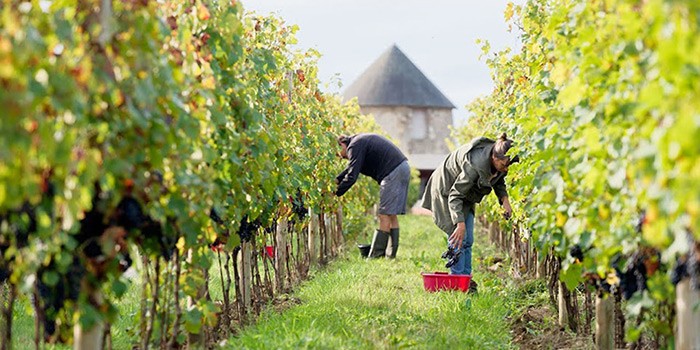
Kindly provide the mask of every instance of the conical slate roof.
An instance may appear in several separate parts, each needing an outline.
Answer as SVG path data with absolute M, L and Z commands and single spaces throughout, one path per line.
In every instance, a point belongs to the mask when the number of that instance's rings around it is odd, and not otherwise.
M 360 106 L 401 106 L 447 108 L 456 108 L 405 55 L 396 45 L 393 45 L 385 52 L 360 75 L 343 93 L 343 100 L 349 100 L 357 96 Z

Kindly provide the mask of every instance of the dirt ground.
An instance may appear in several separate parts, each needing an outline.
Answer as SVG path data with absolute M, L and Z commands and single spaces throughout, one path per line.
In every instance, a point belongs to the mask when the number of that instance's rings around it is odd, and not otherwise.
M 511 327 L 511 331 L 514 343 L 524 350 L 537 349 L 573 349 L 580 350 L 595 349 L 591 336 L 578 336 L 571 332 L 561 330 L 558 325 L 556 312 L 546 305 L 528 307 L 523 314 L 516 319 L 512 320 Z

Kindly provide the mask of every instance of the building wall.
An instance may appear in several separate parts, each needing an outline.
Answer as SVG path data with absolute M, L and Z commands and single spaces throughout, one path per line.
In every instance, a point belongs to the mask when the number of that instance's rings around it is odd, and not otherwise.
M 383 107 L 366 107 L 361 107 L 362 114 L 372 114 L 379 125 L 395 140 L 399 142 L 399 148 L 406 154 L 445 154 L 449 153 L 445 140 L 450 137 L 450 127 L 452 123 L 452 110 L 445 108 L 415 108 L 403 106 Z

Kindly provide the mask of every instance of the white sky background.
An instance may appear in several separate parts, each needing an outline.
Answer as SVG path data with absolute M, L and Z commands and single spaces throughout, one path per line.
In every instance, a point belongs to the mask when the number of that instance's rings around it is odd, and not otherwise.
M 492 88 L 490 73 L 484 61 L 479 59 L 481 51 L 475 39 L 484 39 L 490 42 L 492 50 L 519 46 L 516 31 L 509 32 L 503 16 L 508 0 L 436 0 L 430 1 L 400 0 L 242 0 L 244 9 L 262 14 L 274 13 L 283 18 L 287 24 L 298 24 L 298 48 L 315 48 L 323 55 L 319 61 L 319 76 L 325 91 L 341 93 L 375 60 L 393 44 L 397 45 L 407 56 L 457 108 L 453 112 L 455 124 L 459 125 L 467 119 L 466 105 L 476 97 L 488 94 Z

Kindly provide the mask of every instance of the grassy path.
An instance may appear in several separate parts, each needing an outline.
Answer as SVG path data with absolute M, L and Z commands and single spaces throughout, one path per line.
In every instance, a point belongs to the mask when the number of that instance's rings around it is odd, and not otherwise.
M 475 264 L 475 279 L 479 284 L 479 295 L 474 296 L 459 292 L 428 293 L 423 290 L 421 271 L 445 271 L 444 262 L 440 257 L 445 247 L 445 238 L 428 217 L 407 216 L 401 218 L 402 235 L 399 256 L 395 261 L 385 260 L 364 261 L 355 248 L 345 256 L 334 262 L 300 287 L 293 295 L 299 303 L 281 313 L 271 310 L 264 312 L 257 324 L 246 329 L 237 337 L 230 339 L 226 348 L 277 349 L 385 349 L 407 348 L 444 349 L 513 349 L 507 318 L 521 302 L 508 281 L 488 272 L 481 262 L 493 254 L 484 237 L 477 235 L 474 254 Z
M 402 230 L 399 257 L 395 260 L 384 259 L 368 261 L 361 258 L 353 242 L 348 242 L 351 250 L 320 271 L 313 271 L 313 279 L 305 282 L 291 295 L 285 296 L 262 314 L 257 323 L 221 345 L 227 349 L 509 349 L 518 348 L 512 342 L 509 320 L 518 318 L 526 306 L 546 302 L 547 294 L 544 285 L 513 282 L 505 267 L 494 273 L 486 268 L 494 256 L 505 257 L 488 244 L 483 234 L 476 233 L 474 252 L 474 278 L 479 284 L 479 295 L 474 296 L 459 292 L 427 293 L 423 288 L 421 272 L 446 271 L 441 254 L 445 248 L 445 237 L 433 224 L 429 217 L 407 216 L 400 218 Z M 112 327 L 114 349 L 131 349 L 131 344 L 135 343 L 133 316 L 138 310 L 140 295 L 138 284 L 132 284 L 124 299 L 118 302 L 120 316 Z M 14 349 L 33 348 L 34 326 L 33 311 L 27 296 L 21 296 L 15 305 L 13 335 Z M 71 349 L 66 345 L 47 345 L 45 349 Z M 534 335 L 543 334 L 539 329 L 528 327 L 526 332 Z

